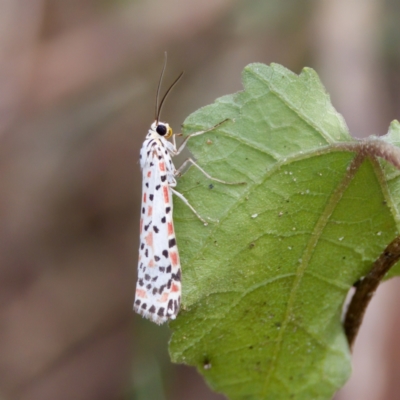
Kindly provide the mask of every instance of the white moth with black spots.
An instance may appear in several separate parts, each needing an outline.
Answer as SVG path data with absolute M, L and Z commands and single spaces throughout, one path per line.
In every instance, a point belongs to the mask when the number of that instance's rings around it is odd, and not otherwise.
M 191 137 L 197 136 L 215 129 L 219 124 L 207 130 L 194 133 L 186 137 L 180 146 L 176 147 L 175 137 L 169 124 L 158 121 L 162 105 L 167 95 L 183 74 L 179 76 L 167 91 L 158 108 L 158 98 L 160 83 L 157 90 L 156 105 L 156 119 L 152 124 L 145 139 L 140 152 L 140 164 L 143 176 L 140 227 L 140 238 L 138 268 L 138 276 L 134 306 L 134 310 L 146 318 L 158 324 L 164 323 L 171 319 L 175 319 L 179 311 L 181 299 L 181 269 L 173 222 L 173 212 L 172 193 L 177 196 L 188 205 L 199 219 L 207 226 L 207 223 L 196 211 L 182 194 L 173 189 L 176 185 L 175 177 L 180 175 L 184 167 L 189 163 L 195 166 L 210 179 L 221 183 L 234 184 L 213 178 L 200 167 L 190 158 L 185 161 L 180 168 L 176 169 L 172 161 L 172 157 L 178 155 L 184 148 Z M 161 81 L 165 68 L 165 63 L 159 80 Z M 166 139 L 172 138 L 172 143 Z
M 145 317 L 159 324 L 166 322 L 170 318 L 174 318 L 179 311 L 181 292 L 181 270 L 172 217 L 172 188 L 177 184 L 174 177 L 175 171 L 171 157 L 172 146 L 163 136 L 171 137 L 172 131 L 167 124 L 154 122 L 151 127 L 141 149 L 140 156 L 140 161 L 143 174 L 142 193 L 142 201 L 140 225 L 140 239 L 138 277 L 134 310 Z

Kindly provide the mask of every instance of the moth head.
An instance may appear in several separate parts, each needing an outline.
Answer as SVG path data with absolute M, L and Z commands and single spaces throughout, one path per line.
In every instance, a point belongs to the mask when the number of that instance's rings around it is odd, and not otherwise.
M 172 129 L 169 125 L 168 123 L 161 122 L 155 121 L 152 125 L 152 129 L 159 135 L 166 138 L 166 139 L 170 138 L 173 134 L 173 130 Z

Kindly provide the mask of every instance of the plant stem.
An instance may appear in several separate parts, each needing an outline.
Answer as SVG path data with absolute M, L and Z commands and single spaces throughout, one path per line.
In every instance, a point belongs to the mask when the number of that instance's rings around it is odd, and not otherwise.
M 389 270 L 400 258 L 400 236 L 398 236 L 388 245 L 376 261 L 375 261 L 371 270 L 356 286 L 356 290 L 352 298 L 347 311 L 344 322 L 344 327 L 350 348 L 352 348 L 360 327 L 367 307 L 379 284 Z

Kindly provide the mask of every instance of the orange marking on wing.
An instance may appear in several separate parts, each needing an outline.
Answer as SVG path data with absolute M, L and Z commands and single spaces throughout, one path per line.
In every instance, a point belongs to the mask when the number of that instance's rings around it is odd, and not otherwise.
M 177 266 L 178 264 L 178 254 L 175 252 L 170 252 L 170 256 L 172 263 L 173 266 Z
M 153 259 L 151 259 L 148 264 L 148 267 L 154 267 L 155 265 L 155 263 Z
M 172 222 L 168 222 L 168 236 L 173 235 L 174 233 L 174 229 L 173 224 Z
M 153 233 L 151 232 L 149 232 L 145 238 L 146 244 L 151 247 L 153 246 Z
M 180 286 L 174 283 L 173 283 L 171 288 L 171 292 L 179 292 L 180 290 Z
M 169 293 L 165 292 L 164 292 L 159 301 L 159 302 L 163 303 L 167 301 L 168 301 L 169 295 Z
M 146 203 L 146 193 L 144 193 L 143 196 L 143 202 Z
M 136 289 L 136 296 L 140 298 L 147 298 L 146 291 L 142 289 Z
M 147 176 L 149 179 L 151 176 L 151 171 L 152 170 L 148 171 Z
M 163 190 L 164 198 L 165 203 L 169 203 L 169 190 L 168 186 L 163 186 Z
M 143 220 L 141 217 L 140 222 L 140 235 L 142 233 L 143 229 Z
M 153 209 L 150 205 L 148 208 L 148 215 L 147 213 L 148 216 L 152 216 L 152 213 Z
M 160 171 L 165 171 L 165 164 L 162 162 L 160 162 L 159 167 L 160 167 Z

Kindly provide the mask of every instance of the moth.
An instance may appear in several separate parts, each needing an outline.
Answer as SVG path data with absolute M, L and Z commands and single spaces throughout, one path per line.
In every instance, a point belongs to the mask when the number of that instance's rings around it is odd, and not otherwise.
M 155 120 L 151 125 L 140 151 L 140 164 L 142 172 L 142 194 L 140 228 L 140 238 L 138 268 L 138 276 L 134 306 L 134 310 L 146 318 L 158 324 L 162 324 L 171 319 L 175 319 L 180 309 L 181 297 L 181 268 L 173 221 L 173 208 L 172 195 L 179 197 L 206 226 L 208 222 L 201 217 L 184 196 L 174 189 L 177 183 L 176 178 L 189 163 L 195 166 L 206 176 L 210 179 L 221 183 L 232 184 L 212 177 L 193 160 L 189 157 L 177 170 L 171 158 L 181 153 L 190 138 L 201 135 L 214 129 L 226 121 L 225 120 L 207 130 L 196 132 L 188 135 L 177 148 L 175 135 L 168 123 L 159 121 L 160 113 L 164 102 L 168 94 L 182 76 L 183 71 L 169 88 L 158 105 L 159 92 L 166 65 L 166 57 L 156 93 L 156 101 Z

